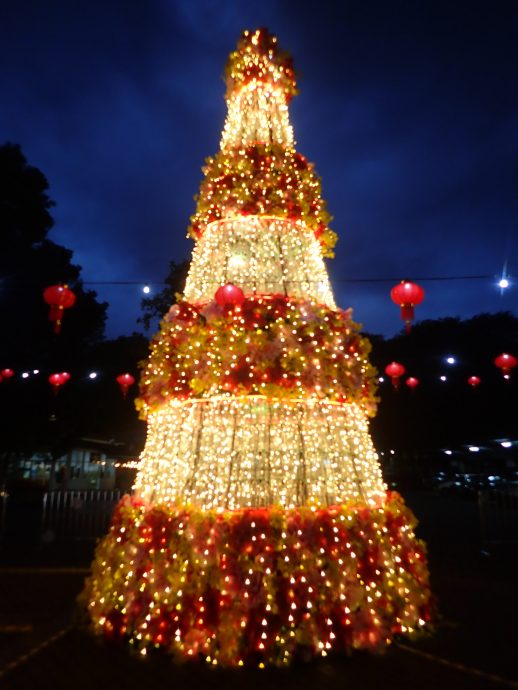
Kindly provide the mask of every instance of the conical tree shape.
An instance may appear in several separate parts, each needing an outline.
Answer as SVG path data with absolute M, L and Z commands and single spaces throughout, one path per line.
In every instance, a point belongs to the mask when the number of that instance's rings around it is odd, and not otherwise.
M 373 372 L 368 361 L 369 346 L 347 312 L 336 307 L 324 262 L 336 242 L 313 166 L 295 150 L 287 103 L 297 90 L 291 60 L 278 49 L 276 39 L 263 29 L 244 33 L 227 66 L 227 117 L 218 154 L 208 160 L 190 230 L 196 242 L 183 298 L 165 315 L 141 379 L 140 411 L 148 422 L 148 436 L 132 498 L 125 498 L 115 513 L 111 532 L 98 547 L 96 565 L 84 594 L 95 631 L 107 635 L 126 636 L 144 652 L 152 644 L 185 657 L 201 654 L 213 663 L 238 664 L 288 663 L 301 646 L 324 656 L 329 649 L 379 648 L 395 634 L 422 626 L 430 615 L 425 552 L 413 535 L 413 517 L 396 494 L 388 495 L 368 430 L 368 416 L 375 411 Z

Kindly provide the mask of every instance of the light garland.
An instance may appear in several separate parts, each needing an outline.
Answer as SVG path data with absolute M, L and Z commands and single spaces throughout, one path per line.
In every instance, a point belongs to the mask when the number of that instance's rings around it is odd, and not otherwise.
M 276 504 L 290 508 L 303 505 L 326 506 L 353 500 L 368 503 L 381 500 L 386 491 L 364 413 L 357 405 L 335 404 L 313 400 L 286 401 L 257 396 L 235 398 L 224 396 L 187 402 L 173 400 L 149 416 L 147 440 L 135 486 L 136 493 L 147 502 L 180 505 L 193 505 L 203 509 L 235 509 Z
M 193 250 L 192 260 L 186 283 L 184 295 L 186 300 L 193 303 L 212 301 L 216 289 L 222 284 L 232 283 L 240 286 L 246 294 L 281 294 L 310 299 L 334 308 L 335 302 L 322 256 L 321 246 L 313 234 L 308 232 L 303 223 L 268 217 L 249 216 L 232 218 L 209 224 Z

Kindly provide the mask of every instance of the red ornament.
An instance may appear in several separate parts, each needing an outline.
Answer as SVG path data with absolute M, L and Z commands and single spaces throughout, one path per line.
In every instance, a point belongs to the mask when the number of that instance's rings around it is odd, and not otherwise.
M 0 371 L 0 381 L 5 380 L 7 380 L 14 376 L 14 371 L 10 369 L 7 368 Z
M 235 285 L 229 283 L 222 286 L 215 292 L 215 299 L 218 305 L 225 307 L 237 307 L 242 305 L 246 299 L 242 289 Z
M 385 372 L 391 379 L 393 387 L 397 390 L 399 386 L 399 381 L 400 377 L 404 375 L 406 370 L 404 366 L 397 362 L 393 362 L 385 367 Z
M 413 377 L 408 377 L 405 382 L 408 387 L 413 391 L 419 384 L 419 380 L 417 378 Z
M 135 383 L 135 379 L 132 375 L 128 373 L 124 373 L 116 377 L 116 380 L 120 387 L 123 397 L 126 397 L 129 387 Z
M 62 372 L 60 373 L 55 373 L 50 375 L 48 379 L 54 390 L 54 393 L 57 394 L 61 386 L 65 384 L 71 377 L 68 372 Z
M 503 353 L 494 359 L 494 364 L 501 370 L 503 375 L 505 379 L 509 379 L 511 370 L 518 365 L 518 360 L 512 355 L 507 353 Z
M 45 302 L 50 305 L 49 318 L 54 324 L 54 331 L 57 335 L 60 332 L 64 309 L 67 309 L 73 306 L 76 300 L 75 294 L 69 289 L 67 285 L 54 285 L 44 289 L 43 296 Z
M 416 284 L 408 281 L 402 281 L 391 289 L 391 298 L 394 303 L 400 306 L 401 310 L 401 317 L 405 322 L 406 333 L 410 332 L 411 322 L 414 318 L 414 307 L 423 301 L 425 293 L 423 288 Z
M 480 385 L 481 381 L 480 377 L 473 375 L 475 376 L 470 376 L 467 381 L 470 386 L 475 389 Z

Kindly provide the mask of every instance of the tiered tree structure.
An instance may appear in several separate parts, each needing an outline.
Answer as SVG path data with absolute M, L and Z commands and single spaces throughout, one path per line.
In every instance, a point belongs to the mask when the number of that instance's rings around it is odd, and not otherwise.
M 148 422 L 148 436 L 134 490 L 116 509 L 110 532 L 99 545 L 84 597 L 95 633 L 126 639 L 142 653 L 159 646 L 179 657 L 201 657 L 213 664 L 286 664 L 299 653 L 322 655 L 351 648 L 380 649 L 400 633 L 410 633 L 428 622 L 430 596 L 424 548 L 414 536 L 414 518 L 397 494 L 387 492 L 367 425 L 375 407 L 374 372 L 368 361 L 369 346 L 348 312 L 336 307 L 324 262 L 336 241 L 312 164 L 296 150 L 287 105 L 297 90 L 291 60 L 279 50 L 275 37 L 264 30 L 244 32 L 226 67 L 228 113 L 218 154 L 208 159 L 190 230 L 196 242 L 184 294 L 165 316 L 142 374 L 138 406 Z

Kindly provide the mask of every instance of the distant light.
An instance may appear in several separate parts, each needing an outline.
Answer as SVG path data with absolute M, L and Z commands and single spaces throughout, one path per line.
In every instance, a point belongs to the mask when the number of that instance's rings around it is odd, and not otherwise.
M 88 376 L 90 379 L 94 379 L 97 378 L 98 375 L 97 372 L 90 372 Z
M 468 450 L 471 452 L 479 452 L 480 450 L 481 449 L 477 446 L 469 446 Z
M 383 376 L 382 378 L 381 375 L 378 380 L 380 384 L 381 383 L 384 383 L 385 380 Z
M 38 369 L 34 369 L 33 372 L 34 376 L 35 375 L 39 374 L 39 370 Z
M 449 356 L 446 358 L 446 362 L 450 365 L 452 365 L 456 363 L 456 358 L 453 356 Z
M 446 449 L 445 451 L 444 449 L 444 454 L 448 455 L 449 456 L 453 454 L 453 451 L 448 449 Z
M 498 282 L 498 286 L 502 289 L 505 289 L 509 287 L 510 285 L 509 281 L 507 278 L 503 278 Z
M 27 379 L 29 376 L 30 375 L 29 372 L 23 372 L 22 375 L 21 375 L 23 379 Z
M 151 291 L 151 289 L 149 285 L 145 285 L 142 290 L 144 294 L 149 294 Z
M 500 445 L 505 448 L 509 448 L 512 447 L 512 442 L 510 441 L 502 441 Z
M 396 454 L 395 453 L 395 450 L 392 450 L 391 448 L 390 453 L 392 455 Z
M 446 382 L 447 381 L 447 377 L 445 375 L 441 375 L 440 378 L 440 379 L 442 382 Z

